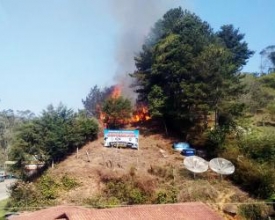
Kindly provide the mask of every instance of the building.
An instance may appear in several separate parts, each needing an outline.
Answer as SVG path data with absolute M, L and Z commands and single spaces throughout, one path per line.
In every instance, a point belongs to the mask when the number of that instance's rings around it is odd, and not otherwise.
M 72 206 L 58 206 L 32 212 L 24 213 L 17 215 L 11 216 L 7 219 L 12 220 L 80 220 L 148 220 L 203 220 L 220 220 L 224 219 L 215 212 L 209 207 L 205 204 L 200 202 L 190 202 L 188 203 L 169 204 L 151 205 L 141 205 L 121 207 L 112 208 L 104 209 L 91 209 L 82 207 Z

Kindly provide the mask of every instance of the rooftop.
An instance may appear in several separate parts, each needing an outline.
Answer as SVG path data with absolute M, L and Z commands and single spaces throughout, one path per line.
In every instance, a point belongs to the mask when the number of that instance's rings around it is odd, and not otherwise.
M 188 203 L 169 204 L 153 205 L 141 205 L 121 207 L 114 208 L 100 209 L 91 209 L 82 207 L 74 206 L 58 206 L 32 212 L 27 212 L 16 216 L 16 215 L 9 217 L 10 220 L 58 220 L 62 219 L 67 220 L 119 220 L 123 219 L 132 220 L 140 220 L 138 219 L 147 220 L 165 220 L 169 219 L 174 220 L 220 220 L 224 219 L 220 216 L 209 207 L 205 204 L 200 202 L 190 202 Z

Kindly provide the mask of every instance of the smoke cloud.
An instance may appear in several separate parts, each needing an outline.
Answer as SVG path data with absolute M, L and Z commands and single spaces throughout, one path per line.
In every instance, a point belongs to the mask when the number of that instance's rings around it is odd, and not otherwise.
M 157 20 L 161 19 L 165 12 L 172 8 L 180 6 L 180 1 L 158 0 L 116 0 L 112 1 L 111 12 L 114 18 L 118 25 L 119 29 L 115 53 L 115 57 L 117 64 L 117 69 L 115 75 L 115 82 L 120 85 L 122 90 L 122 94 L 128 98 L 135 99 L 135 95 L 132 88 L 129 87 L 132 81 L 131 77 L 127 74 L 135 71 L 134 55 L 141 51 L 141 47 L 144 42 L 145 38 Z M 181 5 L 182 9 L 184 7 Z

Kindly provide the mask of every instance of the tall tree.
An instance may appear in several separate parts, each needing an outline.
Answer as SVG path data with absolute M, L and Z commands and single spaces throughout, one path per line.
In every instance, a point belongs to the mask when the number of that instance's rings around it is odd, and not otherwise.
M 265 48 L 260 52 L 261 58 L 261 73 L 268 73 L 275 72 L 275 45 L 270 45 Z M 267 72 L 264 72 L 265 71 Z
M 124 125 L 131 117 L 132 109 L 130 100 L 121 96 L 117 97 L 111 97 L 107 99 L 104 101 L 102 109 L 105 116 L 105 123 L 106 121 L 108 127 L 111 128 L 118 128 Z
M 140 53 L 135 58 L 137 70 L 131 75 L 136 81 L 137 91 L 140 99 L 148 103 L 151 113 L 161 115 L 165 120 L 170 122 L 174 125 L 187 125 L 191 126 L 201 122 L 202 117 L 206 121 L 206 116 L 213 108 L 218 114 L 218 109 L 233 113 L 236 109 L 240 110 L 239 106 L 233 105 L 225 105 L 226 102 L 230 102 L 234 96 L 238 96 L 242 89 L 240 82 L 241 76 L 239 71 L 253 53 L 247 48 L 247 44 L 243 41 L 244 35 L 240 33 L 231 26 L 223 26 L 220 32 L 214 33 L 209 24 L 203 21 L 197 16 L 180 8 L 176 8 L 168 11 L 156 24 L 149 36 L 150 43 L 145 42 Z M 156 38 L 152 36 L 156 33 Z
M 93 87 L 92 87 L 89 93 L 84 100 L 82 100 L 85 110 L 89 116 L 97 118 L 101 117 L 100 116 L 102 105 L 104 101 L 104 100 L 108 98 L 112 92 L 114 88 L 114 86 L 106 87 L 102 89 L 101 89 L 96 85 Z
M 246 64 L 248 60 L 254 53 L 255 52 L 248 49 L 248 44 L 244 41 L 244 37 L 245 35 L 239 32 L 239 29 L 235 29 L 233 25 L 229 24 L 231 25 L 224 25 L 222 26 L 220 31 L 217 32 L 217 35 L 226 48 L 230 50 L 232 54 L 232 60 L 235 66 L 235 72 L 240 71 L 242 67 Z

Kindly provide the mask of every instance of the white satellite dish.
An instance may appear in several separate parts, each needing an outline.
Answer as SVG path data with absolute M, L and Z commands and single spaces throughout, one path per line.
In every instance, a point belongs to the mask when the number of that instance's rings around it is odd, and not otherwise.
M 215 158 L 211 160 L 210 159 L 209 165 L 210 169 L 217 173 L 221 175 L 222 178 L 222 175 L 228 175 L 233 174 L 235 170 L 235 166 L 229 161 L 223 158 Z
M 184 166 L 190 171 L 194 173 L 194 178 L 196 173 L 202 173 L 208 170 L 208 162 L 202 158 L 197 156 L 189 156 L 184 159 Z

